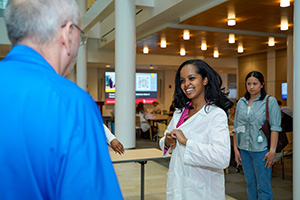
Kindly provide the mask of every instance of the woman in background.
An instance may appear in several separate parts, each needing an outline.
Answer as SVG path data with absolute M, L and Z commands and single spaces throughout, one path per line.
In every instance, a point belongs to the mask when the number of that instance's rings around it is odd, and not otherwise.
M 136 116 L 139 116 L 140 118 L 141 128 L 143 132 L 145 132 L 149 130 L 150 126 L 149 122 L 147 120 L 147 113 L 148 113 L 146 108 L 145 108 L 143 103 L 142 102 L 138 103 L 138 104 L 136 108 Z
M 271 139 L 270 150 L 267 148 L 268 142 L 263 132 L 259 130 L 266 120 L 266 100 L 269 95 L 266 94 L 263 75 L 257 71 L 252 71 L 247 75 L 245 80 L 246 84 L 246 94 L 238 101 L 236 111 L 234 123 L 234 146 L 235 158 L 238 165 L 242 164 L 245 178 L 247 183 L 247 194 L 249 200 L 255 200 L 259 199 L 266 200 L 273 200 L 272 190 L 270 182 L 272 169 L 275 159 L 275 154 L 278 138 L 278 132 L 281 131 L 281 113 L 277 101 L 274 97 L 270 97 L 268 101 L 269 117 L 269 121 L 271 128 Z
M 167 176 L 167 190 L 166 192 L 167 200 L 198 199 L 212 199 L 225 200 L 225 186 L 223 170 L 229 165 L 230 155 L 230 136 L 229 134 L 226 111 L 234 104 L 229 100 L 221 89 L 222 81 L 218 73 L 211 68 L 208 64 L 201 60 L 188 60 L 182 64 L 177 71 L 175 79 L 174 105 L 176 110 L 163 138 L 159 142 L 161 148 L 164 152 L 164 157 L 172 152 L 171 159 Z
M 161 110 L 159 106 L 159 102 L 155 101 L 153 101 L 152 104 L 154 108 L 153 109 L 152 113 L 155 114 L 161 114 Z

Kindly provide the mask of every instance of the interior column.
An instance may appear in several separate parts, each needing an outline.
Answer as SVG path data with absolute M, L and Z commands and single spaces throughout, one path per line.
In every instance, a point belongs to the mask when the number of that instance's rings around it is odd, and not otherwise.
M 115 0 L 115 21 L 116 19 L 115 28 L 115 62 L 116 64 L 115 69 L 116 75 L 115 98 L 115 126 L 116 136 L 123 144 L 126 149 L 135 147 L 135 77 L 135 68 L 136 46 L 135 4 L 135 0 Z
M 293 81 L 294 91 L 294 97 L 293 102 L 295 102 L 294 106 L 293 107 L 293 199 L 300 199 L 300 192 L 299 188 L 300 182 L 300 144 L 300 130 L 300 95 L 300 57 L 297 52 L 299 52 L 300 54 L 300 37 L 295 37 L 294 40 L 294 75 Z M 300 2 L 298 1 L 294 1 L 294 35 L 296 36 L 300 34 Z
M 79 47 L 77 59 L 76 70 L 76 82 L 79 87 L 85 90 L 86 90 L 87 82 L 87 44 L 84 45 Z M 86 1 L 77 1 L 77 5 L 78 4 L 81 16 L 83 16 L 86 11 Z

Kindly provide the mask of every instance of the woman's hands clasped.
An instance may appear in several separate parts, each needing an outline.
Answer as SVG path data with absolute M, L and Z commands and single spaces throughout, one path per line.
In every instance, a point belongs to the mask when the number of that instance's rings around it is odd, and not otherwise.
M 173 150 L 176 146 L 176 141 L 177 139 L 180 144 L 186 145 L 187 139 L 181 130 L 177 129 L 174 129 L 170 132 L 172 133 L 166 133 L 166 141 L 165 139 L 166 146 L 171 147 Z

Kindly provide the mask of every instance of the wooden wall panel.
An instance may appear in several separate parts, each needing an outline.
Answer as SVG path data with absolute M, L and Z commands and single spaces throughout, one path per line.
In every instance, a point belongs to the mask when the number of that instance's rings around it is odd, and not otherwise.
M 287 82 L 287 50 L 285 49 L 281 50 L 277 50 L 276 53 L 276 75 L 275 92 L 275 97 L 282 102 L 285 107 L 286 104 L 286 100 L 281 98 L 281 83 Z

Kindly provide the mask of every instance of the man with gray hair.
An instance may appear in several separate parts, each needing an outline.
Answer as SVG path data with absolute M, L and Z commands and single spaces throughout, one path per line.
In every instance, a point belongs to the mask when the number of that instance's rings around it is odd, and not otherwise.
M 75 63 L 79 46 L 85 44 L 87 39 L 84 33 L 80 28 L 80 19 L 77 5 L 75 0 L 9 0 L 4 13 L 8 34 L 13 47 L 9 53 L 0 63 L 0 179 L 0 199 L 10 199 L 14 200 L 21 199 L 106 199 L 123 199 L 119 186 L 109 155 L 103 128 L 103 122 L 98 108 L 90 95 L 81 89 L 75 84 L 65 78 Z

